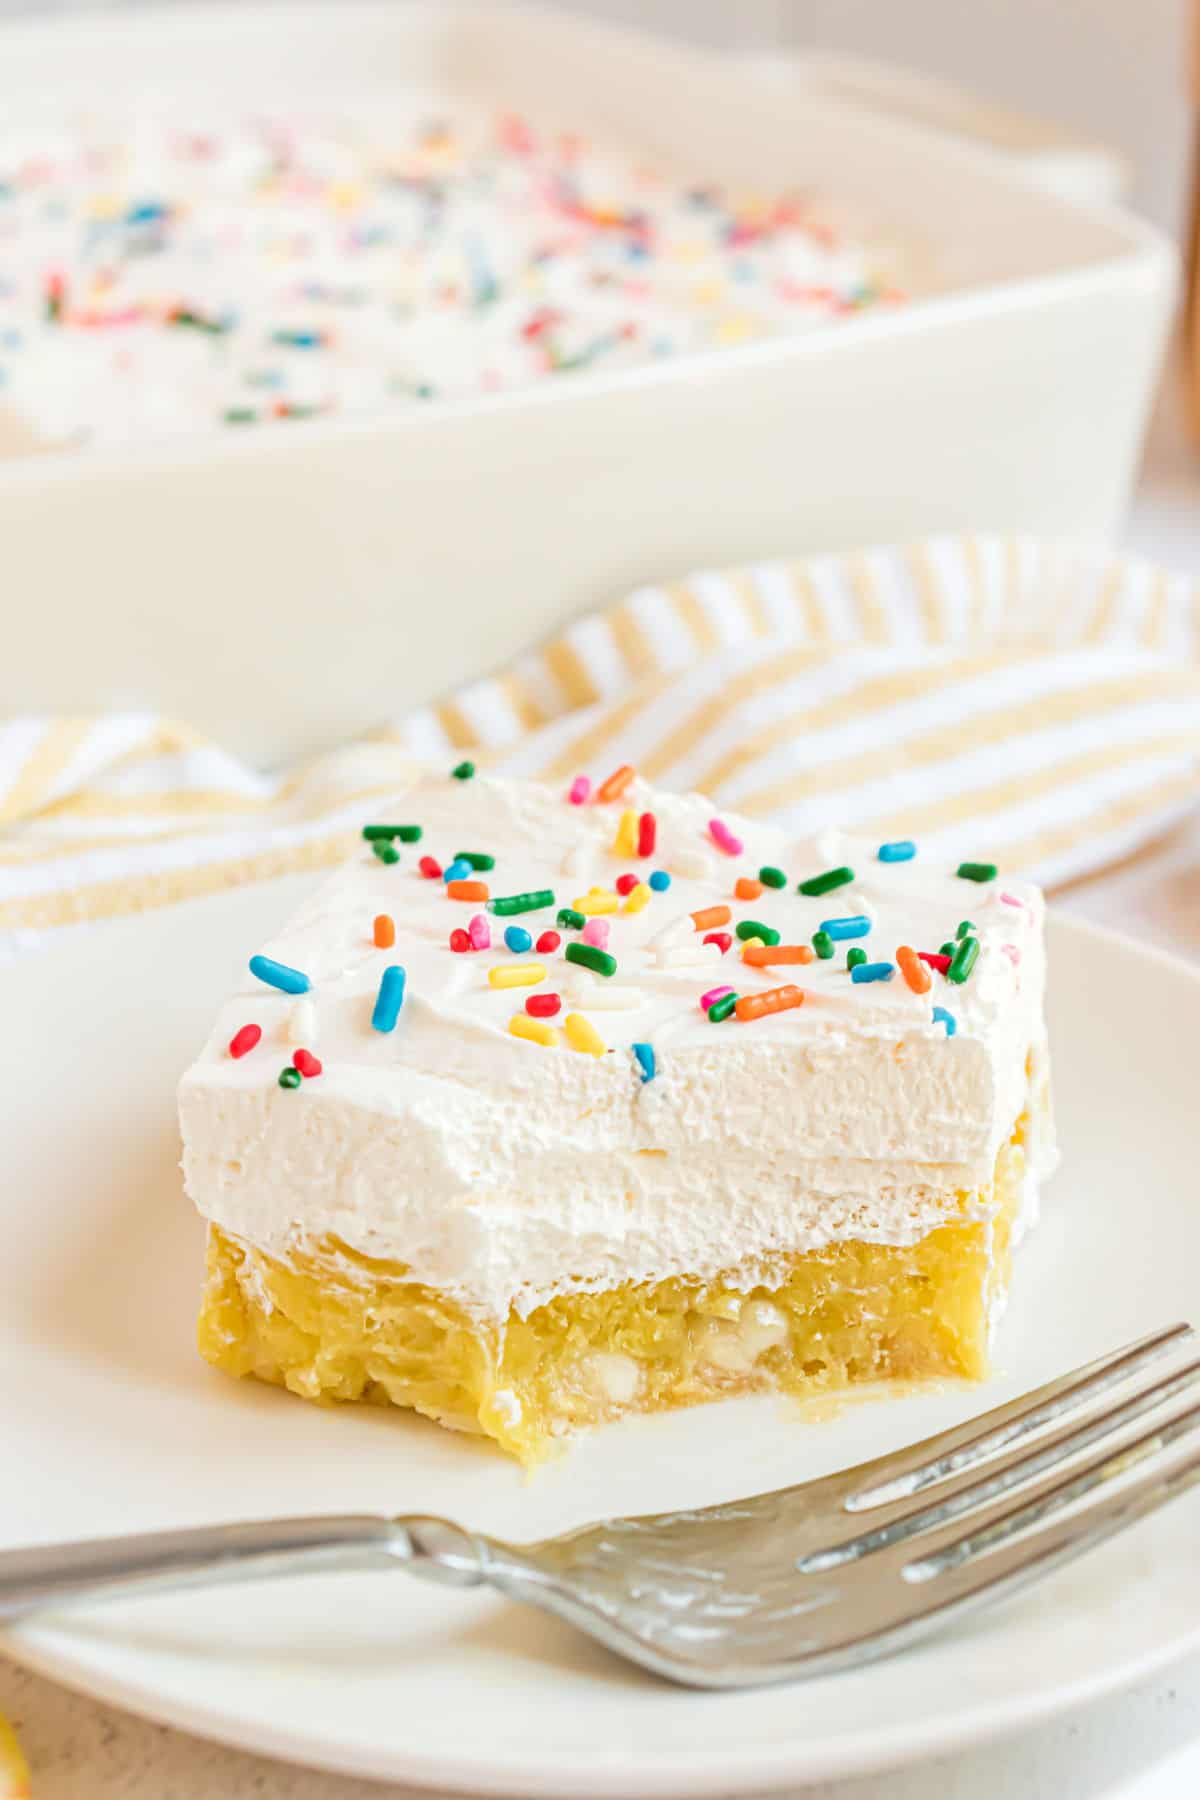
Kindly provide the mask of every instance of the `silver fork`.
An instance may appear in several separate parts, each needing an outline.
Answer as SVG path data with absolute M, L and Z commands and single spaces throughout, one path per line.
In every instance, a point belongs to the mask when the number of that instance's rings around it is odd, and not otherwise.
M 964 1611 L 1028 1584 L 1156 1509 L 1200 1479 L 1200 1450 L 1174 1451 L 1200 1427 L 1200 1404 L 1163 1414 L 1162 1408 L 1200 1379 L 1200 1358 L 1165 1371 L 1146 1370 L 1193 1338 L 1190 1326 L 1175 1324 L 988 1413 L 909 1448 L 814 1482 L 700 1510 L 611 1520 L 528 1546 L 499 1542 L 435 1517 L 322 1517 L 245 1523 L 0 1552 L 0 1619 L 61 1603 L 218 1581 L 332 1570 L 402 1568 L 433 1582 L 465 1588 L 482 1584 L 562 1617 L 638 1665 L 692 1687 L 737 1688 L 826 1673 L 899 1649 Z M 1161 1417 L 1138 1435 L 1129 1429 L 1152 1412 Z

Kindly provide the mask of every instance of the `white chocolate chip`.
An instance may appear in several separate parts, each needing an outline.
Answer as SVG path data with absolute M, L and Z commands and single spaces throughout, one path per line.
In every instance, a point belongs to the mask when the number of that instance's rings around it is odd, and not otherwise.
M 614 1405 L 627 1406 L 634 1400 L 640 1387 L 641 1377 L 639 1366 L 633 1359 L 621 1353 L 611 1352 L 596 1352 L 589 1359 L 589 1372 L 608 1400 Z
M 494 1391 L 492 1398 L 492 1405 L 504 1424 L 511 1428 L 521 1422 L 523 1412 L 521 1401 L 511 1390 L 503 1389 Z

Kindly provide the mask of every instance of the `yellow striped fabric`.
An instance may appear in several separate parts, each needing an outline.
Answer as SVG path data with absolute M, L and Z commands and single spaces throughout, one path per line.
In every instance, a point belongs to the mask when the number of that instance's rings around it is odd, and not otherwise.
M 336 860 L 413 755 L 454 761 L 466 752 L 490 768 L 560 781 L 628 761 L 664 787 L 705 790 L 722 805 L 806 831 L 833 822 L 883 835 L 918 837 L 934 854 L 979 856 L 1058 884 L 1127 854 L 1196 802 L 1200 767 L 1200 587 L 1134 560 L 1018 539 L 955 537 L 794 563 L 769 562 L 640 589 L 500 671 L 339 751 L 269 776 L 154 715 L 17 719 L 0 728 L 0 934 L 10 950 L 41 930 L 121 914 Z

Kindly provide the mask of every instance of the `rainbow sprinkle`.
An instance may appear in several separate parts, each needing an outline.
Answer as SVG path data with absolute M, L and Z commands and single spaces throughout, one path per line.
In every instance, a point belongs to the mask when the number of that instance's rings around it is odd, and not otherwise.
M 878 962 L 864 962 L 851 969 L 851 980 L 858 984 L 886 981 L 891 981 L 895 972 L 895 965 L 888 960 Z
M 311 982 L 306 974 L 279 962 L 261 955 L 256 955 L 250 958 L 248 966 L 250 973 L 263 983 L 285 993 L 301 995 L 311 990 Z
M 391 965 L 383 972 L 370 1022 L 375 1030 L 382 1033 L 390 1033 L 395 1027 L 405 998 L 406 970 L 402 965 Z

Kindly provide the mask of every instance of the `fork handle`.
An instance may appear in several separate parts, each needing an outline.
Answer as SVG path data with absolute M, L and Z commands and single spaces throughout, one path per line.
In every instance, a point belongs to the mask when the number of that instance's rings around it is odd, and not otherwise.
M 482 1580 L 488 1556 L 483 1542 L 446 1521 L 422 1517 L 388 1519 L 367 1514 L 256 1521 L 99 1539 L 0 1552 L 0 1620 L 40 1607 L 230 1581 L 403 1565 L 430 1579 L 453 1585 L 473 1585 Z

